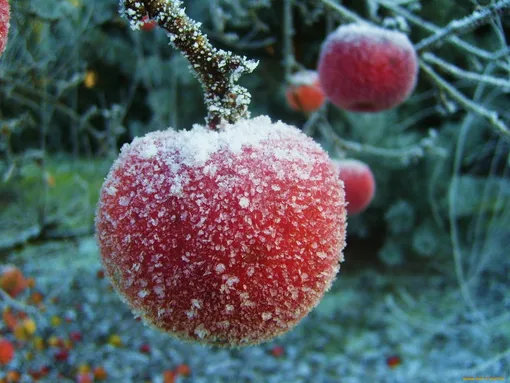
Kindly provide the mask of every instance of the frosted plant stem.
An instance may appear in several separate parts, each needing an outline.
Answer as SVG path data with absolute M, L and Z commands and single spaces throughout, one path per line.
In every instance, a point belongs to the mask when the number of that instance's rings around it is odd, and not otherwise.
M 474 368 L 462 370 L 454 370 L 447 372 L 447 376 L 451 377 L 458 376 L 475 376 L 479 375 L 485 370 L 494 364 L 506 358 L 510 357 L 510 347 L 508 349 L 496 355 L 485 362 L 480 364 Z
M 294 32 L 292 10 L 293 0 L 284 0 L 283 5 L 284 6 L 283 13 L 283 46 L 284 56 L 283 61 L 285 77 L 285 80 L 288 81 L 292 73 L 293 66 L 295 65 L 295 58 L 292 43 Z
M 207 37 L 200 30 L 201 24 L 194 21 L 187 16 L 180 0 L 120 0 L 120 12 L 129 19 L 132 29 L 139 29 L 143 24 L 143 18 L 148 14 L 150 18 L 156 21 L 158 25 L 167 31 L 172 44 L 183 53 L 190 63 L 190 67 L 196 74 L 203 87 L 205 102 L 208 112 L 206 120 L 209 127 L 214 129 L 223 123 L 234 123 L 240 119 L 249 117 L 248 107 L 251 97 L 247 89 L 235 84 L 242 74 L 252 72 L 258 63 L 236 55 L 230 52 L 214 48 L 210 43 Z
M 323 119 L 318 125 L 324 137 L 329 137 L 337 148 L 342 151 L 346 151 L 362 153 L 388 159 L 397 160 L 405 166 L 422 158 L 429 152 L 436 151 L 436 154 L 441 154 L 441 150 L 435 147 L 436 145 L 436 133 L 432 130 L 428 136 L 423 138 L 415 145 L 408 147 L 393 149 L 381 148 L 353 141 L 346 140 L 338 136 L 333 129 L 325 119 Z
M 451 98 L 460 104 L 465 109 L 483 117 L 488 121 L 498 135 L 499 134 L 510 138 L 510 132 L 506 124 L 501 120 L 496 112 L 488 109 L 477 103 L 469 99 L 461 93 L 445 80 L 438 75 L 431 67 L 422 60 L 420 60 L 420 67 L 432 80 L 437 86 L 449 94 Z
M 382 6 L 403 17 L 410 22 L 432 33 L 438 33 L 442 30 L 437 26 L 416 16 L 403 8 L 397 6 L 393 3 L 385 0 L 377 0 Z M 473 55 L 486 60 L 493 60 L 496 56 L 492 53 L 474 46 L 465 42 L 453 34 L 445 38 L 445 41 L 452 43 L 455 46 Z
M 510 81 L 500 78 L 488 75 L 482 75 L 478 73 L 473 72 L 464 70 L 454 65 L 453 65 L 431 53 L 425 53 L 422 55 L 422 59 L 427 62 L 438 66 L 445 71 L 453 76 L 473 82 L 483 83 L 494 86 L 504 88 L 510 91 Z
M 331 0 L 321 0 L 321 1 L 324 5 L 338 13 L 339 16 L 346 21 L 351 22 L 357 22 L 367 24 L 371 24 L 366 20 L 360 17 L 345 7 Z
M 435 34 L 424 39 L 415 45 L 415 49 L 419 52 L 429 48 L 434 45 L 443 41 L 453 35 L 457 35 L 468 32 L 484 24 L 489 23 L 492 19 L 505 12 L 508 12 L 510 8 L 510 0 L 502 0 L 494 4 L 482 8 L 475 11 L 470 15 L 459 20 L 453 20 L 445 27 L 435 33 Z

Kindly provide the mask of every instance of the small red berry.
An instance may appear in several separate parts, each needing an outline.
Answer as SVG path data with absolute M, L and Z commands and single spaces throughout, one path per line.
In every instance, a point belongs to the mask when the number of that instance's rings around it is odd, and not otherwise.
M 344 193 L 334 165 L 319 145 L 297 129 L 281 122 L 273 123 L 266 116 L 222 126 L 216 132 L 197 125 L 191 131 L 164 131 L 151 133 L 124 146 L 102 188 L 96 219 L 96 231 L 105 270 L 116 289 L 138 315 L 154 326 L 184 339 L 225 346 L 239 346 L 257 343 L 270 339 L 291 329 L 317 304 L 337 273 L 345 241 L 345 216 Z
M 281 357 L 284 353 L 284 348 L 281 346 L 274 346 L 271 351 L 271 354 L 275 357 Z
M 388 367 L 393 368 L 398 367 L 401 363 L 401 358 L 397 355 L 392 355 L 387 358 L 386 362 L 388 366 Z
M 13 343 L 8 340 L 4 338 L 0 338 L 0 365 L 4 366 L 10 363 L 14 357 L 15 355 L 15 349 Z
M 10 23 L 10 8 L 8 0 L 0 0 L 0 57 L 5 49 L 7 42 Z
M 83 337 L 80 331 L 71 331 L 69 335 L 69 337 L 72 341 L 77 342 L 78 342 L 82 341 Z
M 157 26 L 157 22 L 153 20 L 150 19 L 148 15 L 144 16 L 142 20 L 143 24 L 141 27 L 142 30 L 147 31 L 151 31 Z
M 140 352 L 145 354 L 149 354 L 151 350 L 150 346 L 147 344 L 142 344 L 141 346 L 140 344 L 139 350 Z
M 335 105 L 346 110 L 362 112 L 375 112 L 392 108 L 406 100 L 415 86 L 418 72 L 417 57 L 414 47 L 405 34 L 366 24 L 355 23 L 341 26 L 326 39 L 322 46 L 318 67 L 321 85 L 328 99 Z
M 373 198 L 375 191 L 375 180 L 372 171 L 368 165 L 358 160 L 350 159 L 343 160 L 336 160 L 334 161 L 338 169 L 339 178 L 344 182 L 345 196 L 347 204 L 347 210 L 349 215 L 353 215 L 361 212 L 367 208 Z
M 188 376 L 191 374 L 191 368 L 186 364 L 179 364 L 174 370 L 177 375 Z
M 61 348 L 55 352 L 54 355 L 55 360 L 60 362 L 64 362 L 68 360 L 69 356 L 69 352 L 68 350 L 64 348 Z
M 318 75 L 316 71 L 307 71 L 299 71 L 290 78 L 289 85 L 286 91 L 286 99 L 289 107 L 294 110 L 309 113 L 319 109 L 324 104 L 325 96 L 323 91 L 320 85 Z

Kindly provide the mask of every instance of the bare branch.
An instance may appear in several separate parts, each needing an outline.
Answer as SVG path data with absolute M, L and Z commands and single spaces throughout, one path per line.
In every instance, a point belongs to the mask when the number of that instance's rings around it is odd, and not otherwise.
M 510 0 L 502 0 L 494 4 L 475 11 L 469 16 L 463 18 L 463 19 L 451 21 L 448 25 L 435 33 L 435 34 L 424 39 L 422 41 L 415 45 L 416 50 L 419 52 L 429 48 L 434 45 L 443 41 L 453 35 L 458 35 L 472 30 L 482 25 L 491 21 L 495 17 L 510 10 Z
M 422 70 L 443 90 L 449 94 L 451 98 L 457 102 L 465 109 L 481 116 L 487 120 L 497 133 L 505 136 L 510 137 L 510 132 L 508 128 L 495 111 L 489 110 L 466 97 L 440 76 L 427 64 L 422 59 L 419 65 Z

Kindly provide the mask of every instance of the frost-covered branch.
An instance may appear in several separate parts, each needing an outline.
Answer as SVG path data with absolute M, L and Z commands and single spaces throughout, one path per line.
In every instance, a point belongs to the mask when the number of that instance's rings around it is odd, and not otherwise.
M 335 146 L 342 151 L 367 154 L 368 155 L 384 158 L 400 162 L 402 165 L 406 166 L 423 158 L 429 153 L 434 153 L 437 155 L 444 156 L 443 150 L 436 145 L 437 133 L 433 130 L 429 130 L 429 135 L 423 138 L 417 143 L 411 146 L 400 148 L 391 149 L 387 148 L 382 148 L 345 139 L 336 134 L 330 124 L 323 118 L 319 123 L 319 127 L 325 137 L 329 137 Z
M 460 104 L 465 109 L 481 116 L 485 118 L 498 133 L 508 137 L 510 137 L 510 131 L 507 125 L 503 122 L 495 111 L 491 111 L 469 99 L 461 93 L 454 87 L 441 77 L 427 64 L 422 59 L 420 62 L 420 67 L 432 80 L 437 86 L 449 94 L 451 98 Z
M 481 83 L 494 86 L 504 88 L 502 89 L 510 90 L 510 81 L 502 78 L 492 76 L 464 70 L 454 65 L 449 63 L 433 54 L 427 52 L 422 55 L 422 59 L 427 62 L 436 65 L 448 73 L 458 78 L 465 79 L 472 82 Z
M 396 14 L 401 16 L 411 23 L 430 32 L 437 34 L 443 30 L 434 24 L 422 19 L 403 8 L 396 5 L 392 2 L 385 0 L 377 0 L 379 4 L 390 10 Z M 454 35 L 447 35 L 444 40 L 465 51 L 474 56 L 487 60 L 492 60 L 495 58 L 493 53 L 486 51 L 466 42 Z
M 415 45 L 416 50 L 420 52 L 444 40 L 453 35 L 458 35 L 472 30 L 482 25 L 491 21 L 492 19 L 500 14 L 510 11 L 510 0 L 501 0 L 501 1 L 478 10 L 474 11 L 471 15 L 458 20 L 451 21 L 448 25 L 435 33 L 435 34 L 424 39 Z
M 347 8 L 330 0 L 321 0 L 324 5 L 329 8 L 337 12 L 340 17 L 346 21 L 351 22 L 359 22 L 368 23 L 368 21 L 360 17 L 353 12 L 351 11 Z
M 120 0 L 121 11 L 130 21 L 132 29 L 139 29 L 144 23 L 143 19 L 147 14 L 168 32 L 171 43 L 184 54 L 201 83 L 204 90 L 205 103 L 208 111 L 206 121 L 209 127 L 215 128 L 223 122 L 233 123 L 242 118 L 249 117 L 248 107 L 251 97 L 248 91 L 244 88 L 235 84 L 242 74 L 252 72 L 258 63 L 225 51 L 216 49 L 210 43 L 207 37 L 200 30 L 201 24 L 194 21 L 187 16 L 179 0 Z

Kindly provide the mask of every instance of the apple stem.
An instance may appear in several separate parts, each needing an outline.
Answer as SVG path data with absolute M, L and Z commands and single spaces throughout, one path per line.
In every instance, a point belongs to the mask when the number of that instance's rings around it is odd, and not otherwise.
M 211 129 L 217 129 L 222 123 L 234 123 L 243 118 L 249 118 L 248 108 L 251 96 L 247 89 L 235 84 L 242 74 L 252 72 L 259 63 L 234 54 L 228 51 L 218 50 L 211 45 L 206 35 L 202 33 L 200 29 L 201 25 L 188 17 L 185 12 L 181 1 L 175 0 L 120 0 L 120 13 L 128 19 L 133 30 L 139 29 L 143 24 L 142 19 L 148 14 L 150 18 L 156 21 L 158 25 L 167 31 L 171 43 L 175 48 L 180 50 L 190 63 L 190 67 L 195 73 L 202 85 L 205 102 L 208 112 L 206 119 L 207 126 Z

